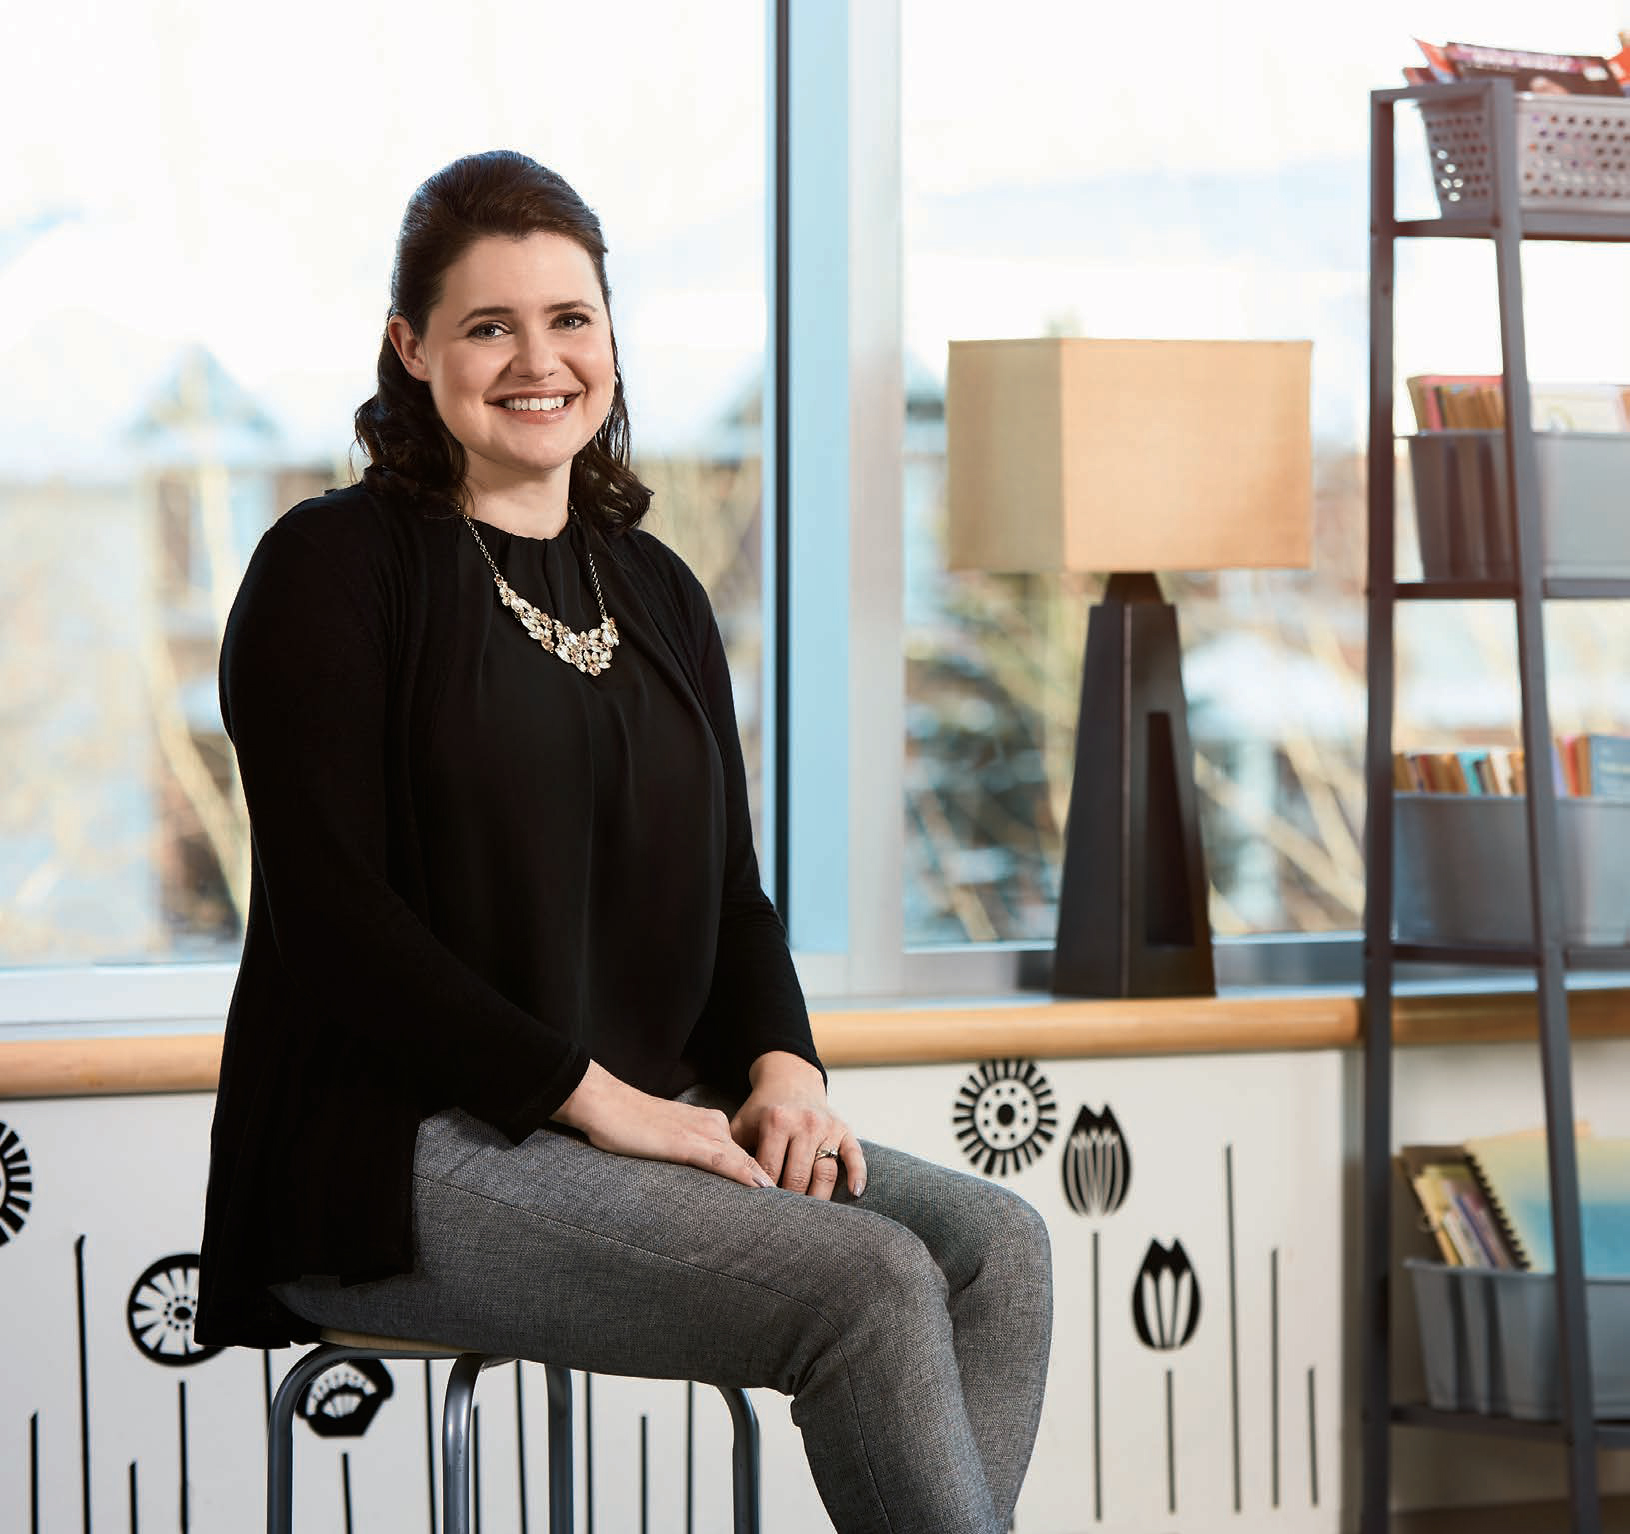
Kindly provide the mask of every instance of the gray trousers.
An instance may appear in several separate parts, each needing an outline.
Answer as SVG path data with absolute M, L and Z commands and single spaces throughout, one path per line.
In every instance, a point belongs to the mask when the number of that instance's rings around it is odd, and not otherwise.
M 1051 1264 L 1045 1224 L 1027 1202 L 1002 1187 L 867 1142 L 868 1186 L 858 1201 L 841 1188 L 830 1203 L 778 1189 L 751 1188 L 690 1167 L 607 1154 L 570 1135 L 540 1130 L 518 1146 L 467 1113 L 450 1109 L 423 1122 L 414 1164 L 415 1265 L 412 1273 L 349 1287 L 319 1276 L 275 1287 L 280 1300 L 316 1325 L 441 1342 L 600 1373 L 774 1389 L 790 1395 L 815 1482 L 838 1534 L 998 1534 L 1007 1527 L 1035 1441 L 1051 1333 Z M 726 1106 L 696 1088 L 685 1099 Z

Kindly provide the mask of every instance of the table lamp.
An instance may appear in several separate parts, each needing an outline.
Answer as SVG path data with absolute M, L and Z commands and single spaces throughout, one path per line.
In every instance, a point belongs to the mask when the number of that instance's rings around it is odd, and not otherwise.
M 1175 608 L 1164 600 L 1153 571 L 1307 567 L 1311 535 L 1310 342 L 1053 339 L 951 341 L 947 388 L 949 567 L 997 573 L 1107 572 L 1107 588 L 1088 621 L 1072 790 L 1066 823 L 1053 982 L 1055 995 L 1116 997 L 1213 994 L 1215 985 L 1204 867 Z

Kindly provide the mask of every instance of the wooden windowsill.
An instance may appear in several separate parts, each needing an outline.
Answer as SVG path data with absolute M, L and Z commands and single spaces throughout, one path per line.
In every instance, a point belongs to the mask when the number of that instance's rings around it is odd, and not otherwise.
M 1356 1048 L 1361 1038 L 1361 1002 L 1349 992 L 1136 1000 L 1022 1001 L 950 1008 L 910 1006 L 814 1013 L 816 1044 L 829 1067 L 906 1065 L 1012 1056 L 1051 1058 L 1173 1055 Z M 220 1065 L 221 1034 L 89 1037 L 0 1042 L 0 1099 L 214 1090 Z M 1537 1037 L 1536 1007 L 1532 993 L 1400 995 L 1395 1002 L 1394 1037 L 1401 1045 L 1519 1042 Z M 1570 993 L 1570 1028 L 1575 1039 L 1630 1037 L 1630 990 L 1603 988 Z

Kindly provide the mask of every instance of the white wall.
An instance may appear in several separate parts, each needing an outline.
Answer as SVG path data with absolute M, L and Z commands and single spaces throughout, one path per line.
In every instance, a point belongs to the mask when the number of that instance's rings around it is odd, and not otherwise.
M 1341 1056 L 1331 1053 L 1041 1063 L 1058 1121 L 1038 1160 L 1005 1178 L 1047 1215 L 1054 1238 L 1057 1318 L 1052 1376 L 1036 1459 L 1015 1523 L 1020 1534 L 1069 1534 L 1081 1530 L 1337 1529 L 1341 1427 Z M 37 1416 L 42 1529 L 81 1525 L 77 1244 L 82 1236 L 92 1515 L 100 1528 L 180 1528 L 180 1398 L 186 1394 L 189 1528 L 200 1534 L 240 1534 L 262 1518 L 263 1355 L 235 1350 L 180 1368 L 150 1362 L 133 1344 L 124 1313 L 134 1280 L 157 1258 L 196 1252 L 211 1098 L 198 1095 L 0 1102 L 0 1119 L 17 1130 L 33 1168 L 33 1203 L 21 1232 L 0 1248 L 0 1528 L 28 1528 L 30 1420 Z M 393 1391 L 362 1438 L 321 1439 L 297 1424 L 297 1527 L 305 1534 L 344 1530 L 343 1480 L 348 1474 L 355 1531 L 427 1529 L 423 1366 L 394 1367 Z M 650 1528 L 660 1534 L 684 1529 L 685 1386 L 596 1379 L 594 1389 L 596 1528 L 638 1529 L 640 1416 L 648 1418 Z M 861 1132 L 961 1166 L 952 1111 L 970 1067 L 946 1065 L 835 1071 L 834 1095 Z M 1130 1191 L 1116 1213 L 1090 1220 L 1070 1211 L 1060 1179 L 1064 1141 L 1080 1107 L 1113 1108 L 1132 1154 Z M 1153 1239 L 1182 1242 L 1198 1279 L 1202 1312 L 1192 1342 L 1169 1354 L 1138 1342 L 1130 1315 L 1135 1276 Z M 766 1534 L 810 1534 L 827 1528 L 782 1397 L 755 1394 L 765 1427 Z M 484 1530 L 519 1530 L 514 1369 L 486 1375 L 480 1400 Z M 728 1529 L 728 1418 L 713 1392 L 697 1391 L 697 1529 Z M 523 1374 L 530 1528 L 545 1528 L 542 1371 Z M 1095 1512 L 1092 1398 L 1092 1249 L 1099 1246 L 1102 1518 Z M 1274 1499 L 1271 1265 L 1279 1253 L 1278 1506 Z M 1177 1516 L 1167 1513 L 1166 1370 L 1172 1370 Z M 1239 1507 L 1235 1512 L 1233 1359 L 1238 1348 Z M 1317 1433 L 1309 1445 L 1308 1372 L 1313 1372 Z M 137 1465 L 138 1519 L 129 1515 L 131 1463 Z M 1234 1224 L 1230 1244 L 1226 1170 L 1232 1162 Z M 1315 1447 L 1320 1500 L 1311 1499 Z M 274 1376 L 295 1355 L 272 1356 Z

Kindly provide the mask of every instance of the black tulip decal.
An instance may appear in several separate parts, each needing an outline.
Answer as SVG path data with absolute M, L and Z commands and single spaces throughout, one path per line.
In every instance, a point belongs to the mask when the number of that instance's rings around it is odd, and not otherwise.
M 21 1229 L 31 1208 L 33 1191 L 32 1170 L 26 1150 L 14 1129 L 0 1121 L 0 1246 L 7 1244 Z
M 984 1062 L 965 1079 L 953 1111 L 953 1125 L 965 1155 L 982 1173 L 1004 1175 L 1032 1164 L 1055 1134 L 1057 1121 L 1053 1091 L 1034 1061 L 1000 1060 Z
M 134 1283 L 127 1302 L 127 1326 L 136 1348 L 152 1361 L 178 1368 L 204 1361 L 219 1352 L 221 1347 L 200 1345 L 193 1336 L 198 1290 L 198 1253 L 169 1255 L 152 1263 Z
M 1129 1147 L 1112 1110 L 1106 1105 L 1102 1114 L 1094 1114 L 1083 1104 L 1065 1144 L 1063 1155 L 1063 1187 L 1068 1204 L 1076 1213 L 1088 1216 L 1112 1215 L 1124 1203 L 1130 1184 L 1132 1165 Z
M 1169 1351 L 1182 1347 L 1194 1336 L 1202 1306 L 1197 1278 L 1180 1241 L 1174 1240 L 1169 1249 L 1152 1240 L 1135 1283 L 1132 1308 L 1134 1325 L 1141 1342 L 1154 1350 Z
M 342 1361 L 315 1377 L 307 1387 L 298 1404 L 297 1413 L 321 1437 L 359 1437 L 367 1430 L 383 1403 L 393 1394 L 394 1386 L 390 1372 L 381 1361 L 373 1359 Z

